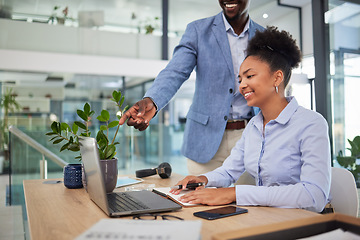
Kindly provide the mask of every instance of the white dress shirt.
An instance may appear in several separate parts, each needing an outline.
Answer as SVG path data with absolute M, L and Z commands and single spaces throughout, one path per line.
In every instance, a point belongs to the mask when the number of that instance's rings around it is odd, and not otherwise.
M 263 128 L 263 117 L 261 112 L 251 119 L 244 131 L 242 138 L 237 142 L 230 155 L 220 167 L 211 172 L 204 174 L 209 181 L 207 186 L 222 187 L 227 187 L 236 181 L 245 170 L 255 178 L 257 186 L 241 185 L 236 185 L 236 204 L 241 205 L 255 205 L 288 208 L 300 208 L 318 212 L 321 212 L 328 201 L 330 188 L 331 170 L 331 163 L 330 146 L 328 134 L 328 125 L 325 119 L 319 114 L 313 111 L 299 106 L 295 98 L 289 96 L 287 105 L 275 120 L 269 122 Z
M 228 22 L 224 14 L 223 13 L 223 18 L 228 39 L 231 53 L 234 72 L 234 80 L 235 86 L 234 97 L 231 106 L 229 114 L 229 120 L 242 119 L 249 119 L 254 115 L 252 108 L 248 106 L 246 101 L 243 96 L 239 91 L 239 78 L 238 78 L 240 66 L 244 60 L 246 56 L 246 49 L 248 45 L 249 35 L 249 26 L 250 18 L 247 22 L 241 34 L 240 35 L 236 34 L 232 27 Z

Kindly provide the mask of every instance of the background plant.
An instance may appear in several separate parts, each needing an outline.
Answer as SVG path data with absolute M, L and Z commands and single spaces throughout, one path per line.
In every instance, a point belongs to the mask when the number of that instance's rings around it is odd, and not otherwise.
M 17 102 L 16 97 L 16 96 L 13 92 L 12 88 L 8 88 L 2 97 L 0 103 L 0 107 L 3 111 L 4 115 L 2 120 L 0 122 L 0 150 L 6 150 L 6 149 L 8 145 L 8 120 L 9 114 L 21 109 L 21 105 Z
M 90 103 L 85 103 L 83 109 L 77 109 L 77 115 L 84 121 L 75 121 L 71 128 L 66 122 L 58 122 L 54 121 L 51 125 L 51 131 L 45 134 L 53 137 L 48 141 L 52 141 L 55 144 L 63 143 L 59 152 L 66 150 L 76 152 L 80 151 L 79 139 L 82 137 L 91 137 L 92 135 L 90 131 L 90 125 L 92 117 L 95 113 L 91 108 Z M 102 124 L 96 135 L 100 157 L 100 159 L 111 159 L 115 157 L 116 153 L 116 145 L 120 143 L 115 141 L 118 132 L 120 127 L 119 120 L 124 112 L 127 110 L 128 106 L 123 109 L 121 108 L 125 99 L 121 92 L 115 90 L 112 94 L 112 101 L 116 104 L 119 110 L 118 114 L 116 116 L 118 120 L 110 121 L 110 113 L 106 110 L 102 110 L 100 115 L 96 117 Z M 117 127 L 114 135 L 111 141 L 109 139 L 109 129 Z M 81 155 L 76 157 L 77 159 L 81 159 Z
M 67 18 L 68 19 L 74 20 L 72 18 L 68 16 L 69 14 L 69 9 L 67 5 L 66 7 L 62 9 L 60 8 L 62 7 L 57 5 L 53 7 L 53 11 L 48 20 L 48 22 L 53 23 L 55 22 L 55 20 L 59 22 L 62 18 L 64 22 Z
M 360 165 L 357 161 L 360 157 L 360 136 L 356 136 L 353 140 L 347 139 L 351 147 L 346 149 L 350 150 L 351 154 L 350 156 L 343 156 L 343 152 L 339 151 L 337 158 L 338 163 L 343 167 L 349 170 L 354 176 L 357 183 L 358 187 L 360 187 Z
M 138 31 L 140 34 L 142 27 L 145 31 L 145 34 L 152 34 L 155 29 L 159 27 L 159 22 L 160 18 L 159 17 L 149 18 L 149 17 L 144 20 L 139 22 Z

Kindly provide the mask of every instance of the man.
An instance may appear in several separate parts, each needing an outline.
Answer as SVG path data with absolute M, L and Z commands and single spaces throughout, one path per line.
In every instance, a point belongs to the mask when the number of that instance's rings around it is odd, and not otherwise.
M 182 154 L 188 158 L 188 169 L 190 174 L 196 175 L 210 171 L 222 165 L 225 158 L 229 155 L 232 148 L 240 137 L 247 122 L 254 114 L 254 109 L 248 107 L 245 100 L 238 90 L 238 75 L 240 66 L 246 55 L 245 51 L 249 39 L 254 36 L 255 32 L 264 29 L 251 20 L 248 12 L 250 0 L 218 0 L 223 11 L 215 16 L 195 21 L 189 24 L 179 44 L 175 49 L 173 57 L 164 70 L 159 73 L 152 86 L 146 93 L 143 99 L 129 109 L 120 120 L 119 124 L 124 124 L 128 118 L 127 124 L 141 131 L 146 129 L 154 115 L 168 103 L 180 87 L 189 77 L 195 67 L 196 73 L 196 86 L 192 104 L 187 115 Z

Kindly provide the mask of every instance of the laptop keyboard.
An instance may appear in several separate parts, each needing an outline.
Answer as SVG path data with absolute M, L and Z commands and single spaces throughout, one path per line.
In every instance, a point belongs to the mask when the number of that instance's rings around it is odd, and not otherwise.
M 127 194 L 118 192 L 119 193 L 114 193 L 108 194 L 108 198 L 109 208 L 115 212 L 119 212 L 130 211 L 148 209 L 150 209 L 140 201 L 136 199 L 133 198 Z

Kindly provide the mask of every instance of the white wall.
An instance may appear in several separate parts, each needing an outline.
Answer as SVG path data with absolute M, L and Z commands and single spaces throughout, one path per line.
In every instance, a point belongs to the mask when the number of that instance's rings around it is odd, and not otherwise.
M 302 9 L 302 32 L 303 38 L 302 36 L 303 44 L 303 50 L 302 48 L 303 54 L 304 56 L 313 54 L 313 32 L 312 13 L 312 8 L 311 4 L 307 4 L 309 5 L 305 5 Z
M 4 70 L 19 71 L 49 72 L 53 72 L 96 75 L 115 76 L 124 76 L 135 77 L 152 78 L 158 74 L 160 70 L 166 66 L 167 61 L 159 60 L 151 60 L 131 58 L 126 58 L 102 56 L 56 53 L 27 51 L 9 50 L 4 50 L 0 49 L 0 69 Z

